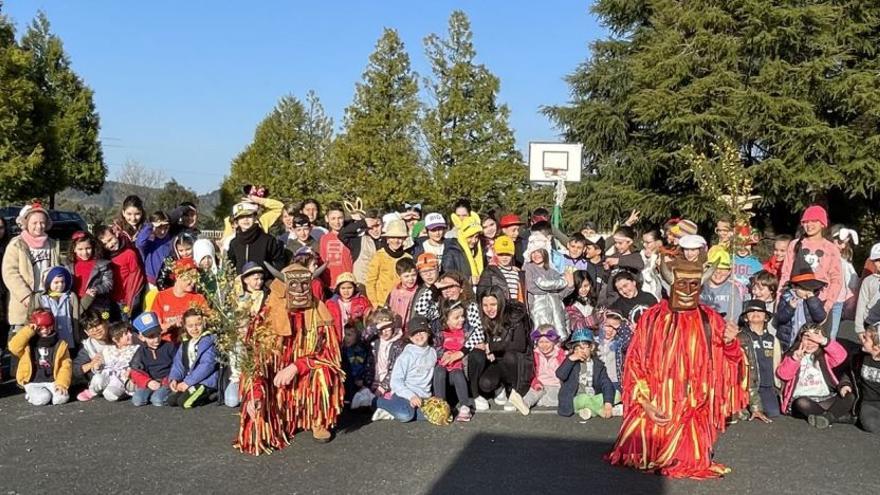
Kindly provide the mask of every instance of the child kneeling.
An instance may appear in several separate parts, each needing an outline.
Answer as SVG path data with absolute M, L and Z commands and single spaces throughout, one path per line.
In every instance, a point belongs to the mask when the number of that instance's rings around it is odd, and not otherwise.
M 607 419 L 614 415 L 622 415 L 620 406 L 616 412 L 613 405 L 619 402 L 620 398 L 607 374 L 605 367 L 601 360 L 593 358 L 593 339 L 591 331 L 586 328 L 573 332 L 567 344 L 570 353 L 556 371 L 556 375 L 560 382 L 558 414 L 562 416 L 571 416 L 576 413 L 585 420 L 597 415 Z
M 375 401 L 376 411 L 372 417 L 373 421 L 385 419 L 395 419 L 402 422 L 408 422 L 414 419 L 425 419 L 420 409 L 423 400 L 431 396 L 431 387 L 435 365 L 437 361 L 437 353 L 435 349 L 428 345 L 431 332 L 430 323 L 422 315 L 416 315 L 410 322 L 408 330 L 410 341 L 396 361 L 393 368 L 391 378 L 391 398 L 378 397 Z
M 168 405 L 189 408 L 207 403 L 216 391 L 218 379 L 218 365 L 216 358 L 215 336 L 205 331 L 205 318 L 201 309 L 195 308 L 190 308 L 183 314 L 183 322 L 187 337 L 178 349 L 174 359 L 169 377 L 171 394 L 168 399 Z
M 134 319 L 133 326 L 138 331 L 142 344 L 131 360 L 131 379 L 135 385 L 135 390 L 132 396 L 132 405 L 141 406 L 151 403 L 155 406 L 164 406 L 171 393 L 169 376 L 176 351 L 175 347 L 172 343 L 161 340 L 161 327 L 157 316 L 152 312 L 145 312 Z
M 67 342 L 59 337 L 54 328 L 55 322 L 52 313 L 45 309 L 37 309 L 30 315 L 30 324 L 21 328 L 9 342 L 9 350 L 19 360 L 16 372 L 16 382 L 25 389 L 25 398 L 30 404 L 39 406 L 50 404 L 56 405 L 66 403 L 69 399 L 68 389 L 72 379 L 72 363 L 69 352 Z

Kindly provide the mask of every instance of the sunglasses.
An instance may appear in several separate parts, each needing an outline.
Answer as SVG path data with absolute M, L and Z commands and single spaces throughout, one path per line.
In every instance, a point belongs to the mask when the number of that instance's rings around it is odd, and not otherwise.
M 540 338 L 544 337 L 551 341 L 555 343 L 560 340 L 560 336 L 555 329 L 548 329 L 543 333 L 536 329 L 530 333 L 530 337 L 533 342 L 537 342 Z

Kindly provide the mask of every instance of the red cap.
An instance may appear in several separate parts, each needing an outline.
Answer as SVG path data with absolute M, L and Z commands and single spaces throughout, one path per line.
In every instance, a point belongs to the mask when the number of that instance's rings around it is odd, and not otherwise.
M 499 224 L 500 227 L 503 228 L 516 225 L 524 225 L 524 223 L 517 214 L 509 214 L 501 217 Z
M 33 312 L 30 316 L 30 323 L 37 327 L 49 328 L 54 326 L 55 322 L 54 316 L 50 311 L 46 310 L 38 310 Z

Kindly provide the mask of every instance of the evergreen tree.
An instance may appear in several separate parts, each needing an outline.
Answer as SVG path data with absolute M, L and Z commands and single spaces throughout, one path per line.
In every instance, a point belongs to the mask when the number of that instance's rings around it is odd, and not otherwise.
M 385 29 L 370 58 L 361 82 L 356 85 L 354 100 L 345 112 L 343 131 L 334 142 L 331 172 L 332 180 L 328 182 L 328 188 L 345 198 L 361 197 L 368 207 L 399 208 L 403 202 L 419 198 L 423 194 L 424 174 L 417 147 L 418 115 L 420 108 L 417 79 L 410 67 L 410 59 L 396 30 Z
M 156 195 L 155 204 L 149 205 L 151 211 L 160 210 L 167 213 L 170 212 L 184 202 L 190 202 L 196 205 L 199 204 L 198 196 L 194 191 L 179 183 L 173 177 L 170 181 L 166 182 L 161 191 Z
M 309 92 L 305 105 L 294 96 L 286 96 L 280 99 L 273 111 L 258 125 L 252 143 L 233 160 L 230 175 L 225 179 L 222 187 L 224 200 L 219 207 L 225 216 L 232 204 L 240 198 L 242 186 L 246 184 L 258 184 L 268 187 L 272 196 L 289 201 L 313 197 L 324 198 L 328 193 L 325 167 L 328 151 L 332 141 L 332 120 L 326 116 L 318 98 L 313 92 Z
M 51 206 L 57 193 L 69 186 L 90 194 L 101 191 L 107 172 L 99 139 L 99 120 L 93 103 L 93 93 L 72 69 L 60 39 L 50 31 L 49 21 L 44 13 L 40 12 L 30 26 L 21 41 L 21 48 L 29 54 L 29 78 L 39 91 L 33 103 L 34 109 L 31 120 L 38 144 L 43 148 L 43 162 L 33 179 L 34 187 L 27 196 L 49 196 Z
M 432 77 L 425 81 L 432 105 L 424 114 L 422 126 L 427 144 L 427 158 L 435 181 L 433 201 L 437 205 L 448 204 L 457 197 L 470 197 L 476 207 L 499 206 L 515 206 L 527 185 L 527 171 L 520 154 L 515 148 L 515 140 L 508 122 L 510 112 L 506 105 L 498 103 L 497 98 L 501 81 L 483 65 L 475 62 L 476 54 L 469 20 L 463 11 L 455 11 L 450 15 L 447 39 L 431 33 L 425 40 L 426 52 L 432 67 Z
M 38 88 L 29 78 L 30 56 L 17 44 L 13 23 L 5 16 L 0 13 L 0 199 L 7 201 L 23 200 L 33 196 L 39 181 L 39 173 L 44 161 L 42 145 L 36 139 L 36 131 L 33 124 L 34 104 L 38 96 Z
M 566 215 L 573 220 L 593 219 L 608 226 L 632 206 L 657 222 L 674 212 L 700 222 L 713 218 L 715 201 L 696 187 L 682 149 L 691 144 L 697 153 L 710 154 L 711 145 L 731 140 L 754 179 L 755 192 L 763 197 L 758 211 L 765 220 L 771 216 L 777 228 L 792 229 L 798 211 L 812 201 L 832 203 L 832 218 L 851 221 L 877 205 L 873 190 L 880 181 L 880 83 L 877 77 L 880 43 L 880 3 L 868 0 L 832 2 L 749 0 L 698 0 L 690 2 L 598 0 L 593 9 L 614 35 L 593 44 L 589 60 L 568 77 L 573 99 L 568 105 L 545 108 L 545 112 L 560 126 L 566 140 L 584 143 L 590 169 L 597 175 L 570 190 L 569 199 L 579 210 Z

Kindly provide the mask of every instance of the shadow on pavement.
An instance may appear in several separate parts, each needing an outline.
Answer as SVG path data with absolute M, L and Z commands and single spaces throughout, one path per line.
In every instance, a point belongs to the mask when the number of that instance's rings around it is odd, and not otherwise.
M 664 492 L 664 479 L 658 476 L 646 474 L 629 469 L 611 466 L 602 457 L 613 447 L 611 442 L 570 440 L 557 438 L 482 434 L 477 435 L 462 449 L 460 454 L 427 493 L 442 495 L 453 493 L 511 493 L 515 494 L 554 493 L 582 493 L 588 491 L 596 493 L 633 493 L 660 494 Z

